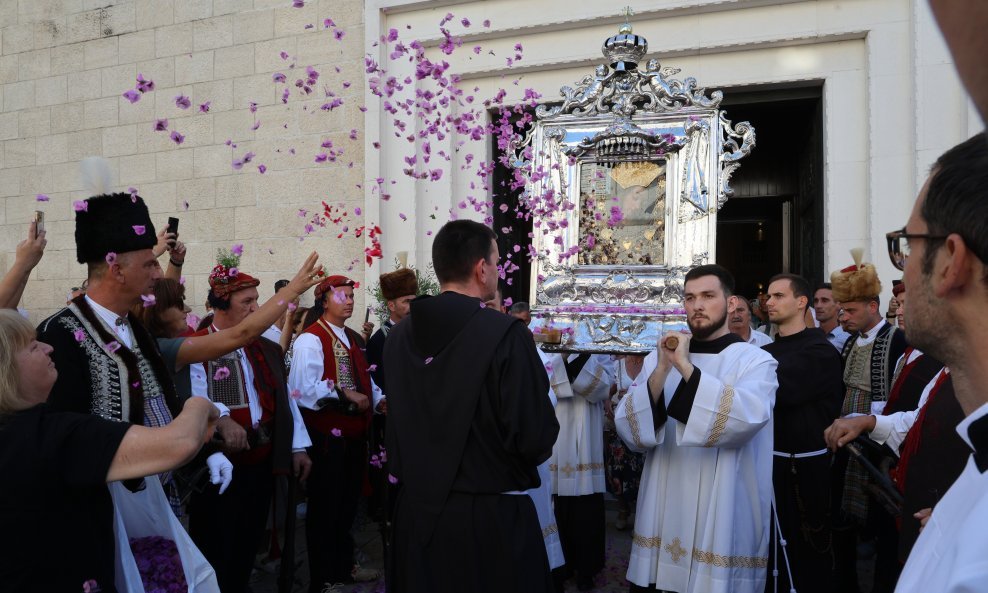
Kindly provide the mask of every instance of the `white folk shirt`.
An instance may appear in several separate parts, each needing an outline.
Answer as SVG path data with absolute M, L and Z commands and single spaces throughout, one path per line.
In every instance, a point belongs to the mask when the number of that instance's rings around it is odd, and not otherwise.
M 555 409 L 560 432 L 554 445 L 549 467 L 553 493 L 562 496 L 579 496 L 606 492 L 604 465 L 603 436 L 603 401 L 609 397 L 611 388 L 615 383 L 615 364 L 611 355 L 592 354 L 573 383 L 569 381 L 565 367 L 564 355 L 553 354 L 549 357 L 551 362 L 550 385 L 559 400 Z M 577 354 L 565 355 L 569 360 L 576 359 Z
M 252 367 L 243 348 L 236 350 L 237 358 L 240 365 L 248 401 L 252 425 L 259 423 L 262 416 L 262 407 L 255 387 Z M 293 439 L 292 446 L 293 452 L 302 451 L 312 444 L 294 398 L 289 397 L 289 408 L 291 412 L 293 421 Z M 190 364 L 191 390 L 192 395 L 208 399 L 208 391 L 206 371 L 204 364 Z M 213 402 L 220 411 L 221 416 L 229 415 L 229 408 L 221 403 Z
M 935 507 L 932 515 L 913 548 L 898 581 L 895 593 L 979 593 L 988 590 L 988 555 L 984 552 L 988 539 L 985 527 L 988 523 L 988 472 L 981 474 L 972 455 L 962 473 Z M 955 428 L 963 440 L 971 447 L 968 428 L 973 422 L 988 414 L 988 403 L 975 410 Z
M 540 486 L 526 491 L 526 493 L 532 500 L 536 509 L 549 562 L 550 569 L 555 569 L 564 565 L 565 561 L 552 504 L 552 482 L 549 467 L 551 460 L 547 460 L 537 467 L 540 479 Z M 536 349 L 539 355 L 552 381 L 552 367 L 549 357 L 540 349 Z M 555 408 L 558 399 L 550 386 L 548 395 Z
M 773 491 L 772 469 L 773 433 L 772 413 L 777 386 L 776 361 L 769 353 L 746 343 L 732 343 L 717 354 L 690 353 L 689 360 L 701 373 L 691 412 L 685 425 L 670 416 L 661 428 L 654 425 L 647 380 L 657 365 L 657 353 L 647 355 L 640 375 L 615 412 L 617 432 L 631 450 L 647 453 L 640 486 L 632 548 L 627 578 L 637 585 L 685 593 L 763 593 L 766 586 L 771 502 Z M 683 377 L 673 367 L 663 386 L 667 406 Z
M 319 409 L 316 401 L 325 398 L 339 399 L 335 389 L 330 387 L 328 380 L 323 379 L 325 359 L 321 341 L 316 335 L 309 333 L 302 333 L 296 339 L 293 345 L 292 358 L 288 381 L 289 390 L 298 395 L 298 406 L 315 410 Z M 375 413 L 379 404 L 386 397 L 371 377 L 372 405 Z M 327 322 L 327 326 L 332 330 L 334 336 L 349 349 L 350 343 L 344 328 L 336 326 Z
M 886 415 L 875 415 L 876 425 L 874 430 L 868 435 L 872 440 L 880 444 L 887 444 L 898 456 L 900 447 L 904 441 L 909 431 L 915 423 L 919 414 L 926 403 L 935 385 L 942 375 L 949 374 L 949 369 L 945 368 L 939 371 L 925 387 L 920 396 L 917 409 L 897 412 Z

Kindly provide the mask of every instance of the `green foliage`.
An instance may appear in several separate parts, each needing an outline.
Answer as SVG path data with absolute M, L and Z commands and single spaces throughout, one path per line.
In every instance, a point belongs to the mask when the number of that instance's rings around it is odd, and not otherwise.
M 233 268 L 238 268 L 240 264 L 240 256 L 235 254 L 228 250 L 222 249 L 217 249 L 217 253 L 216 258 L 217 264 L 222 265 L 228 269 Z
M 435 276 L 431 262 L 424 272 L 414 268 L 414 266 L 407 266 L 415 272 L 418 285 L 418 295 L 437 295 L 439 292 L 439 283 Z M 375 299 L 374 311 L 378 319 L 378 326 L 382 325 L 388 319 L 389 315 L 386 302 L 381 291 L 380 283 L 378 280 L 373 286 L 371 293 Z M 394 266 L 394 270 L 400 269 L 400 265 L 399 260 L 395 259 Z

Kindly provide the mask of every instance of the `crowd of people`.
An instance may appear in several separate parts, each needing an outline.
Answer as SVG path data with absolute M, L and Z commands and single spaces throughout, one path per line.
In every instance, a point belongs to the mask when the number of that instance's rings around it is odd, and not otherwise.
M 385 531 L 385 584 L 393 592 L 562 591 L 570 579 L 582 591 L 598 585 L 605 552 L 605 491 L 617 499 L 619 528 L 632 527 L 626 577 L 631 591 L 715 592 L 858 591 L 864 558 L 871 564 L 872 592 L 988 592 L 982 519 L 988 520 L 988 351 L 984 310 L 988 297 L 988 137 L 981 133 L 943 153 L 933 165 L 904 227 L 887 233 L 889 258 L 904 276 L 893 280 L 895 301 L 882 308 L 883 279 L 859 254 L 817 288 L 796 274 L 779 273 L 755 299 L 739 296 L 731 272 L 715 264 L 696 266 L 685 275 L 682 294 L 689 332 L 667 332 L 645 356 L 547 352 L 536 346 L 528 304 L 515 302 L 506 312 L 498 296 L 499 256 L 495 232 L 478 222 L 450 221 L 434 236 L 432 258 L 441 293 L 420 296 L 415 272 L 402 268 L 379 278 L 388 318 L 381 328 L 352 329 L 355 281 L 323 270 L 315 252 L 260 305 L 257 279 L 239 268 L 238 253 L 224 254 L 209 276 L 208 316 L 192 326 L 181 277 L 186 249 L 169 226 L 157 232 L 141 197 L 100 188 L 76 210 L 76 256 L 87 269 L 87 281 L 71 291 L 66 307 L 34 327 L 16 310 L 31 272 L 45 254 L 45 232 L 33 222 L 0 286 L 0 471 L 11 477 L 0 491 L 0 586 L 11 591 L 118 591 L 136 584 L 119 581 L 127 539 L 117 497 L 163 496 L 168 521 L 184 515 L 193 547 L 209 566 L 195 590 L 247 592 L 256 553 L 270 530 L 283 534 L 279 590 L 294 587 L 296 502 L 304 498 L 308 590 L 327 593 L 383 575 L 358 563 L 351 531 L 361 499 L 371 493 Z M 982 116 L 988 115 L 983 2 L 930 2 Z M 298 299 L 314 288 L 314 307 L 303 311 Z

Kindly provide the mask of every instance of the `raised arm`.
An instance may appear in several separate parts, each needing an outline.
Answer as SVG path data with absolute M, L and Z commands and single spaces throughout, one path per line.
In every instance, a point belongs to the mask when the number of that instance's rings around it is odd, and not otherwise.
M 151 428 L 135 425 L 128 429 L 117 450 L 106 476 L 107 482 L 143 477 L 176 468 L 193 458 L 207 440 L 219 415 L 213 403 L 203 398 L 193 397 L 185 401 L 182 413 L 166 426 Z
M 31 272 L 38 264 L 42 258 L 46 244 L 45 231 L 37 232 L 37 222 L 30 222 L 27 239 L 19 243 L 16 248 L 16 259 L 8 271 L 0 281 L 0 308 L 15 309 L 18 305 Z
M 206 335 L 185 339 L 179 349 L 176 364 L 177 370 L 194 363 L 209 361 L 242 347 L 265 331 L 285 312 L 292 301 L 322 280 L 321 269 L 317 267 L 318 253 L 312 252 L 290 283 L 279 291 L 255 312 L 233 327 Z

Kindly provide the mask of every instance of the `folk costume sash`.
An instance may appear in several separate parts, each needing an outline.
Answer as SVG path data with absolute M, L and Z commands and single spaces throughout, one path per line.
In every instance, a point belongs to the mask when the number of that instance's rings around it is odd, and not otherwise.
M 350 342 L 350 348 L 342 342 L 323 319 L 320 318 L 302 332 L 317 336 L 321 344 L 324 360 L 323 380 L 332 381 L 334 385 L 362 393 L 372 398 L 371 378 L 369 372 L 369 365 L 363 352 L 359 347 L 357 334 L 348 328 L 343 328 Z M 348 415 L 328 407 L 318 411 L 304 408 L 301 410 L 306 426 L 312 431 L 325 435 L 331 434 L 334 429 L 340 431 L 343 438 L 364 439 L 372 419 L 373 405 L 363 415 Z
M 108 330 L 86 301 L 83 294 L 71 301 L 67 309 L 71 314 L 62 317 L 59 321 L 63 328 L 71 333 L 81 329 L 86 334 L 82 340 L 76 339 L 80 348 L 86 351 L 87 364 L 102 377 L 98 385 L 92 385 L 92 413 L 110 420 L 124 421 L 139 425 L 160 426 L 167 424 L 181 412 L 181 406 L 168 370 L 158 352 L 156 343 L 136 317 L 128 312 L 128 319 L 136 347 L 132 351 Z M 165 406 L 146 406 L 146 399 L 162 398 Z

